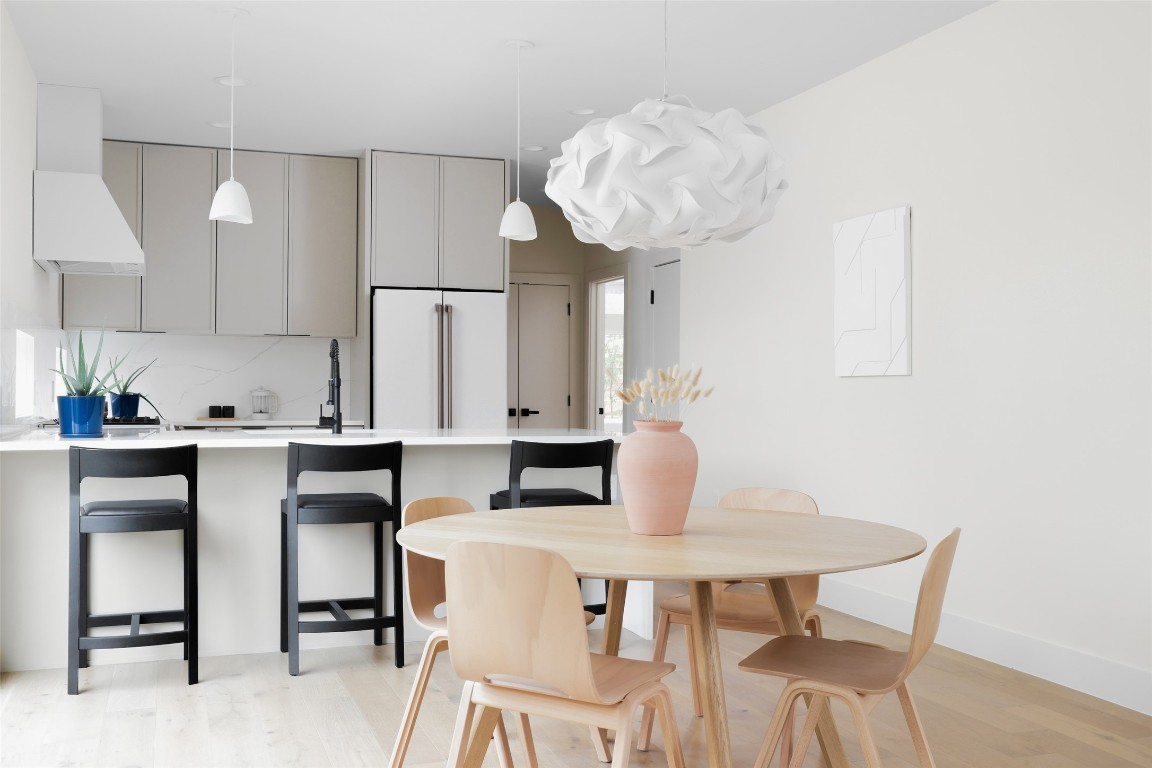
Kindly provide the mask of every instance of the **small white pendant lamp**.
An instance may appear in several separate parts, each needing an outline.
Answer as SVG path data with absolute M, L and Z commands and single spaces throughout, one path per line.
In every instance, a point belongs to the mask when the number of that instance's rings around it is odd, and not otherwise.
M 237 17 L 247 12 L 238 9 L 233 9 L 231 53 L 231 73 L 228 83 L 230 90 L 230 148 L 229 152 L 230 168 L 230 178 L 220 185 L 213 199 L 209 216 L 209 220 L 226 221 L 250 225 L 253 221 L 250 202 L 246 190 L 234 177 L 234 127 L 235 123 L 234 96 L 236 83 L 235 70 L 235 30 Z
M 507 41 L 506 45 L 517 48 L 517 143 L 516 158 L 517 162 L 516 175 L 516 200 L 509 204 L 503 215 L 498 234 L 504 238 L 521 241 L 533 240 L 538 236 L 533 216 L 530 207 L 520 200 L 520 129 L 521 125 L 520 110 L 520 50 L 533 47 L 531 42 L 517 40 Z

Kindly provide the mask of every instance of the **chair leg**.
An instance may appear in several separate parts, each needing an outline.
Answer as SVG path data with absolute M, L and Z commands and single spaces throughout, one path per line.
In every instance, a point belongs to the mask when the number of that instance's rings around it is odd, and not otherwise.
M 487 707 L 478 707 L 479 716 L 476 720 L 476 725 L 463 762 L 463 768 L 481 768 L 483 761 L 493 737 L 496 725 L 502 718 L 502 709 Z
M 913 742 L 917 752 L 921 768 L 935 768 L 935 763 L 928 746 L 926 738 L 921 721 L 906 682 L 897 688 L 897 694 L 907 722 Z
M 702 693 L 697 686 L 698 664 L 695 652 L 695 648 L 692 637 L 692 627 L 690 623 L 684 624 L 690 675 L 691 687 L 693 699 L 694 713 L 695 717 L 703 717 L 703 712 Z
M 512 760 L 511 751 L 506 728 L 502 715 L 497 719 L 493 739 L 496 743 L 498 762 L 501 768 L 514 768 L 514 764 Z
M 198 547 L 197 522 L 194 509 L 189 512 L 188 527 L 184 533 L 186 546 L 184 568 L 186 581 L 185 604 L 185 628 L 187 632 L 185 646 L 188 670 L 188 685 L 198 684 Z
M 69 580 L 68 652 L 67 693 L 72 696 L 78 694 L 78 671 L 80 664 L 80 652 L 79 648 L 81 600 L 80 596 L 82 585 L 81 567 L 83 560 L 81 553 L 81 541 L 82 535 L 79 530 L 79 523 L 74 513 L 70 522 L 69 549 Z
M 669 768 L 683 768 L 684 760 L 670 692 L 666 689 L 653 699 L 660 717 L 665 752 Z
M 393 601 L 395 620 L 393 631 L 393 638 L 395 647 L 394 664 L 396 668 L 402 668 L 405 663 L 404 650 L 405 646 L 404 621 L 405 600 L 404 595 L 404 583 L 405 575 L 403 555 L 403 549 L 396 540 L 399 525 L 398 518 L 393 521 L 392 535 L 393 593 Z
M 658 621 L 654 644 L 652 661 L 660 662 L 665 660 L 670 626 L 670 613 L 661 609 Z M 652 706 L 644 706 L 639 733 L 637 741 L 637 750 L 646 751 L 650 748 L 655 710 Z M 694 692 L 695 680 L 693 676 L 692 683 Z M 690 637 L 688 646 L 691 647 Z
M 612 761 L 611 750 L 607 737 L 607 730 L 599 728 L 595 726 L 589 726 L 590 735 L 598 761 L 602 763 L 609 763 Z
M 374 607 L 373 616 L 378 617 L 384 616 L 383 581 L 384 576 L 383 557 L 384 525 L 383 521 L 372 522 L 373 532 L 373 589 Z M 377 626 L 373 631 L 373 645 L 378 646 L 383 645 L 383 628 Z
M 825 696 L 812 696 L 809 705 L 810 709 L 806 717 L 802 731 L 794 753 L 787 764 L 790 768 L 801 768 L 824 709 L 828 705 L 829 699 Z M 799 703 L 801 697 L 795 697 L 789 710 L 789 724 L 794 721 L 796 707 Z M 784 764 L 783 757 L 783 750 L 785 746 L 791 747 L 791 734 L 789 730 L 788 739 L 782 745 L 782 765 Z
M 472 701 L 472 695 L 476 684 L 471 681 L 465 681 L 461 694 L 460 705 L 450 744 L 450 750 L 447 765 L 452 768 L 462 765 L 472 733 L 473 720 L 476 713 L 476 706 Z
M 754 764 L 755 768 L 769 768 L 773 755 L 789 720 L 789 713 L 794 704 L 796 697 L 800 695 L 799 691 L 790 687 L 786 687 L 777 704 L 760 749 Z
M 823 637 L 822 624 L 822 618 L 817 614 L 813 613 L 808 619 L 806 623 L 806 627 L 811 635 L 815 637 Z
M 299 675 L 300 638 L 299 625 L 299 528 L 290 519 L 286 521 L 286 543 L 285 547 L 286 557 L 286 624 L 285 631 L 287 632 L 289 661 L 289 673 L 293 676 Z
M 90 633 L 89 620 L 90 612 L 90 594 L 91 590 L 90 567 L 91 535 L 81 534 L 80 541 L 81 584 L 79 595 L 80 602 L 79 623 L 79 637 L 87 637 Z M 79 668 L 85 669 L 89 667 L 89 651 L 81 649 L 79 653 Z
M 864 756 L 866 768 L 882 768 L 882 765 L 875 739 L 868 720 L 867 714 L 862 706 L 861 699 L 857 694 L 850 697 L 842 697 L 847 702 L 857 729 L 860 746 Z
M 446 632 L 440 631 L 429 637 L 423 651 L 417 673 L 402 720 L 401 726 L 389 762 L 389 768 L 400 768 L 403 764 L 415 725 L 437 656 L 441 652 L 448 648 L 448 637 Z
M 627 768 L 630 756 L 632 735 L 632 718 L 634 710 L 624 707 L 620 707 L 617 712 L 617 721 L 615 729 L 615 739 L 613 744 L 612 759 L 611 764 L 612 768 Z
M 529 768 L 538 768 L 538 759 L 534 743 L 530 722 L 527 714 L 521 712 L 516 714 L 522 743 L 526 761 Z

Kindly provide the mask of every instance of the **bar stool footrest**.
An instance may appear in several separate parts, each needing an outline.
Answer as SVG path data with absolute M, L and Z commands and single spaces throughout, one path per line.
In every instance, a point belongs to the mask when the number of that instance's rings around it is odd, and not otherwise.
M 393 628 L 397 626 L 396 617 L 370 618 L 318 621 L 298 621 L 298 632 L 305 633 L 344 632 Z
M 99 627 L 122 626 L 134 624 L 145 624 L 185 622 L 185 610 L 167 610 L 159 611 L 135 613 L 90 615 L 87 619 L 87 627 Z
M 94 637 L 89 636 L 79 638 L 78 648 L 83 651 L 89 650 L 151 646 L 186 642 L 189 634 L 183 630 L 169 632 L 129 635 Z

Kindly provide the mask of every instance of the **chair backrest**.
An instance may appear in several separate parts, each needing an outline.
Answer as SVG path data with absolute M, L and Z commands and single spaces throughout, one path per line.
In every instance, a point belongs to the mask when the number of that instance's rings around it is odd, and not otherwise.
M 138 478 L 176 476 L 183 476 L 187 483 L 187 501 L 190 509 L 196 510 L 197 474 L 197 444 L 158 448 L 111 449 L 70 446 L 69 451 L 70 477 L 70 495 L 73 508 L 79 510 L 81 481 L 89 477 L 118 478 Z
M 355 445 L 324 445 L 289 442 L 287 473 L 288 492 L 290 496 L 297 492 L 299 474 L 305 472 L 338 472 L 388 470 L 391 475 L 392 496 L 388 501 L 395 506 L 400 500 L 402 454 L 403 448 L 401 440 L 392 442 Z
M 597 690 L 592 672 L 582 600 L 575 574 L 567 561 L 555 552 L 535 548 L 486 542 L 462 541 L 451 544 L 446 557 L 446 586 L 452 663 L 457 675 L 463 679 L 565 696 L 576 700 L 604 703 Z
M 819 514 L 817 503 L 810 495 L 794 490 L 758 487 L 746 487 L 732 490 L 721 496 L 719 507 L 735 509 L 775 510 L 800 513 Z M 801 612 L 812 608 L 817 603 L 819 588 L 819 575 L 789 577 L 788 579 L 797 607 Z
M 601 467 L 601 504 L 611 504 L 611 469 L 613 457 L 614 440 L 608 439 L 600 441 L 575 443 L 544 443 L 512 440 L 509 481 L 511 505 L 514 509 L 520 506 L 521 476 L 525 468 L 574 468 Z
M 900 677 L 900 681 L 906 678 L 917 666 L 934 642 L 939 626 L 943 602 L 961 530 L 957 527 L 935 547 L 927 563 L 922 580 L 917 603 L 910 644 L 904 669 Z
M 444 619 L 436 615 L 435 609 L 446 602 L 444 561 L 405 550 L 406 568 L 405 588 L 410 608 L 417 623 L 428 630 L 444 627 Z M 438 517 L 475 511 L 473 505 L 466 500 L 455 497 L 432 497 L 413 500 L 405 506 L 402 515 L 402 526 Z

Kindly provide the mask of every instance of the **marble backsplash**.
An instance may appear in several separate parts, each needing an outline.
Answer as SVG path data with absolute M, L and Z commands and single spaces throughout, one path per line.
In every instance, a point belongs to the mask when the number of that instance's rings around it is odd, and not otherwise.
M 315 419 L 327 399 L 330 368 L 329 347 L 331 339 L 304 337 L 240 337 L 111 332 L 106 334 L 101 357 L 103 369 L 110 357 L 126 356 L 120 370 L 127 373 L 156 360 L 131 388 L 146 395 L 167 421 L 190 420 L 207 415 L 209 405 L 234 405 L 237 418 L 249 417 L 252 409 L 251 391 L 262 387 L 277 394 L 278 406 L 274 419 Z M 74 347 L 78 333 L 49 329 L 18 329 L 5 334 L 5 344 L 11 343 L 12 355 L 5 355 L 3 423 L 10 424 L 31 419 L 56 419 L 55 395 L 65 393 L 53 369 L 57 367 L 56 350 L 68 340 Z M 352 379 L 352 346 L 349 339 L 339 339 L 342 377 L 342 399 L 345 418 L 354 418 L 348 406 L 358 383 Z M 100 332 L 84 332 L 85 349 L 89 357 L 95 353 Z M 147 403 L 141 402 L 141 415 L 155 415 Z

